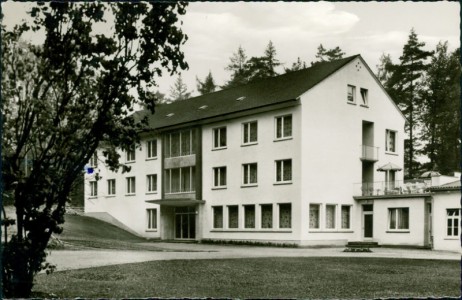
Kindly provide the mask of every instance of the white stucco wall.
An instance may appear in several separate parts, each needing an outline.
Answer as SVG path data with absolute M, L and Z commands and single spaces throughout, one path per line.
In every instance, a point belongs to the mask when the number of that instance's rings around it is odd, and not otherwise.
M 206 202 L 204 207 L 205 219 L 203 237 L 207 239 L 271 240 L 282 241 L 290 241 L 299 240 L 300 216 L 300 142 L 301 138 L 300 125 L 300 106 L 256 114 L 249 116 L 203 126 L 202 137 L 203 163 L 203 198 Z M 292 159 L 292 184 L 275 185 L 275 160 Z M 275 141 L 275 117 L 292 113 L 292 138 L 280 141 Z M 254 145 L 242 146 L 242 122 L 258 121 L 258 143 Z M 278 229 L 278 203 L 292 203 L 292 229 Z M 242 165 L 246 163 L 257 163 L 258 186 L 242 187 Z M 259 204 L 273 204 L 273 229 L 261 229 L 259 219 Z M 213 134 L 213 128 L 227 126 L 227 149 L 212 150 Z M 213 189 L 213 167 L 227 166 L 227 189 Z M 244 229 L 244 204 L 255 204 L 256 222 L 256 229 Z M 227 205 L 239 205 L 239 229 L 227 229 Z M 213 229 L 213 213 L 212 206 L 223 206 L 224 229 Z
M 357 222 L 353 222 L 353 229 L 347 233 L 339 229 L 326 231 L 309 232 L 308 214 L 310 203 L 320 203 L 324 209 L 326 204 L 350 204 L 356 206 L 353 197 L 354 183 L 360 183 L 362 179 L 361 147 L 362 143 L 362 121 L 374 122 L 374 146 L 379 148 L 378 162 L 374 163 L 374 181 L 385 181 L 385 173 L 377 172 L 377 168 L 389 162 L 403 167 L 404 125 L 404 119 L 393 103 L 384 92 L 359 58 L 353 61 L 308 91 L 301 97 L 302 113 L 301 175 L 302 215 L 302 239 L 311 240 L 359 240 L 360 229 Z M 396 142 L 397 148 L 396 154 L 385 154 L 385 129 L 398 131 Z M 356 104 L 347 103 L 347 85 L 356 85 Z M 360 88 L 366 88 L 368 92 L 368 107 L 361 106 Z M 351 219 L 356 220 L 361 217 L 356 209 L 352 209 Z M 398 172 L 395 180 L 402 180 L 403 172 Z
M 432 214 L 433 224 L 432 228 L 433 238 L 433 248 L 436 250 L 443 250 L 460 252 L 461 250 L 460 238 L 461 230 L 460 223 L 461 217 L 459 217 L 459 237 L 451 237 L 447 235 L 447 209 L 460 209 L 460 201 L 461 195 L 460 191 L 442 191 L 433 193 L 433 207 Z
M 373 215 L 374 221 L 373 241 L 377 242 L 381 245 L 396 245 L 415 246 L 424 247 L 425 226 L 425 198 L 421 197 L 415 197 L 413 198 L 382 199 L 374 201 Z M 393 230 L 389 228 L 389 208 L 409 208 L 409 230 Z
M 139 235 L 149 238 L 159 238 L 160 226 L 159 218 L 160 210 L 158 205 L 147 203 L 144 201 L 149 200 L 161 199 L 162 178 L 161 173 L 161 139 L 157 137 L 157 159 L 147 159 L 147 150 L 146 141 L 155 137 L 144 138 L 141 142 L 141 148 L 136 148 L 135 162 L 127 163 L 131 168 L 130 172 L 122 174 L 120 169 L 117 173 L 108 171 L 104 165 L 104 157 L 99 149 L 98 168 L 91 174 L 85 174 L 85 212 L 90 215 L 99 216 L 93 213 L 107 213 L 134 231 Z M 157 230 L 147 230 L 147 215 L 146 208 L 157 208 Z M 157 174 L 157 193 L 147 193 L 147 181 L 146 176 L 149 174 Z M 90 197 L 90 191 L 89 182 L 94 179 L 96 172 L 101 178 L 98 182 L 98 197 Z M 135 176 L 136 191 L 135 195 L 126 195 L 126 178 Z M 116 179 L 116 194 L 113 196 L 107 194 L 107 179 Z M 126 157 L 125 152 L 120 151 L 121 161 L 125 162 Z

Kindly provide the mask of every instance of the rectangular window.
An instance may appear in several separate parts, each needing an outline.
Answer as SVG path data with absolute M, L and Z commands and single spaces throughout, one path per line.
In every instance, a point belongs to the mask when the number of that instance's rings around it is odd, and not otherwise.
M 128 177 L 126 178 L 127 184 L 127 190 L 126 188 L 127 194 L 135 194 L 136 190 L 135 189 L 135 177 Z
M 447 209 L 447 236 L 452 237 L 459 237 L 460 217 L 460 209 Z
M 181 156 L 186 156 L 191 154 L 192 144 L 192 134 L 190 130 L 186 130 L 188 131 L 183 131 L 179 134 L 181 134 Z
M 226 167 L 215 167 L 217 168 L 213 168 L 214 183 L 213 186 L 216 187 L 226 187 L 227 184 Z
M 170 135 L 170 149 L 171 151 L 170 156 L 173 157 L 179 157 L 180 155 L 180 132 L 175 132 Z
M 389 208 L 389 229 L 392 230 L 402 230 L 409 229 L 409 208 Z
M 239 213 L 238 206 L 236 205 L 234 206 L 228 206 L 228 228 L 238 228 L 239 226 Z
M 151 175 L 147 175 L 147 192 L 157 192 L 157 174 L 149 174 Z
M 220 127 L 222 128 L 217 128 L 213 129 L 213 148 L 216 149 L 225 148 L 227 145 L 227 138 L 226 133 L 227 135 L 226 127 Z
M 275 118 L 276 124 L 276 139 L 281 139 L 288 138 L 292 137 L 292 115 L 287 115 L 285 116 L 277 117 Z
M 335 229 L 336 227 L 335 217 L 336 215 L 336 205 L 326 205 L 326 229 Z
M 97 167 L 97 152 L 96 152 L 91 156 L 90 161 L 89 163 L 90 167 L 95 168 Z
M 151 140 L 147 141 L 147 157 L 148 159 L 152 158 L 156 158 L 157 156 L 157 140 L 155 139 L 153 140 Z
M 147 228 L 148 230 L 152 230 L 157 229 L 157 209 L 147 209 Z
M 128 147 L 130 148 L 126 150 L 126 162 L 131 162 L 135 161 L 135 147 L 134 145 L 130 147 Z
M 195 166 L 190 166 L 192 167 L 188 167 L 169 169 L 165 169 L 165 178 L 164 182 L 165 186 L 165 193 L 183 193 L 183 192 L 187 193 L 195 191 Z
M 244 205 L 244 227 L 247 228 L 255 228 L 255 205 Z
M 291 228 L 291 204 L 289 203 L 285 204 L 279 204 L 279 228 Z
M 108 189 L 108 193 L 106 194 L 111 195 L 115 195 L 116 193 L 116 180 L 114 179 L 109 179 L 108 181 L 107 179 Z
M 386 133 L 386 141 L 385 150 L 388 152 L 396 152 L 396 131 L 388 130 L 387 128 Z
M 258 126 L 257 121 L 252 122 L 244 123 L 243 124 L 243 144 L 252 144 L 257 142 L 258 136 Z
M 320 204 L 310 204 L 309 211 L 309 228 L 312 229 L 319 229 L 320 227 Z
M 90 196 L 94 197 L 98 195 L 98 188 L 97 181 L 90 181 Z
M 195 130 L 184 130 L 184 131 L 167 134 L 165 136 L 163 144 L 164 144 L 164 149 L 165 157 L 168 158 L 174 157 L 185 156 L 194 154 L 194 150 L 193 143 L 195 136 Z
M 273 218 L 273 209 L 272 204 L 264 204 L 266 205 L 261 205 L 261 228 L 272 228 Z
M 243 164 L 243 185 L 256 185 L 257 183 L 257 163 L 253 163 L 249 164 Z
M 368 91 L 367 89 L 361 88 L 360 91 L 362 103 L 360 103 L 364 106 L 368 106 Z
M 350 103 L 356 103 L 355 94 L 356 96 L 356 87 L 352 85 L 348 85 L 347 88 L 347 102 Z
M 341 228 L 344 229 L 350 229 L 350 216 L 351 206 L 341 206 Z
M 221 206 L 217 206 L 213 207 L 213 228 L 223 228 L 223 207 Z
M 291 182 L 292 180 L 292 162 L 291 158 L 286 160 L 280 160 L 276 161 L 276 182 Z

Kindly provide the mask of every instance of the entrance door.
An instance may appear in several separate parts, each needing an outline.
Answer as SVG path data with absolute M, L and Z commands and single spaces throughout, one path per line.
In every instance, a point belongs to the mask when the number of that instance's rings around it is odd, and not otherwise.
M 363 237 L 366 238 L 373 238 L 373 205 L 369 204 L 367 205 L 363 205 Z
M 175 209 L 175 239 L 195 239 L 196 235 L 195 236 L 196 231 L 195 220 L 196 215 L 194 207 L 180 207 Z

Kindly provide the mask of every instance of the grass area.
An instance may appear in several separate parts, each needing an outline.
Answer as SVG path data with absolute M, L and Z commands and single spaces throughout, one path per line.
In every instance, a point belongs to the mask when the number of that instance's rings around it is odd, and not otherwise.
M 48 275 L 38 275 L 34 290 L 37 294 L 50 295 L 61 298 L 108 298 L 173 297 L 256 298 L 367 298 L 400 297 L 456 297 L 460 295 L 460 266 L 458 261 L 448 261 L 370 258 L 262 258 L 240 259 L 156 261 L 59 272 Z
M 147 240 L 132 234 L 118 227 L 106 222 L 90 217 L 75 215 L 66 215 L 62 234 L 55 236 L 65 243 L 64 249 L 95 248 L 131 250 L 159 250 L 151 245 L 139 245 L 138 243 L 146 242 Z

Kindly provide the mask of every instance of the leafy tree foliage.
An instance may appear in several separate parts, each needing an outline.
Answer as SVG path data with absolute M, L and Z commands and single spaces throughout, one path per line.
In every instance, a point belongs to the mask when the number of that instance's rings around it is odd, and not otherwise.
M 409 137 L 409 141 L 405 150 L 405 168 L 408 172 L 408 176 L 411 178 L 415 177 L 418 164 L 416 157 L 419 141 L 415 133 L 416 128 L 420 126 L 420 115 L 422 111 L 422 101 L 421 92 L 424 87 L 423 80 L 424 73 L 428 67 L 427 60 L 432 54 L 432 52 L 424 50 L 425 43 L 419 41 L 414 29 L 412 29 L 407 42 L 404 46 L 402 56 L 400 56 L 400 63 L 391 66 L 391 75 L 385 86 L 388 92 L 396 102 L 407 119 L 406 128 Z
M 317 49 L 318 51 L 315 56 L 317 60 L 316 61 L 311 63 L 313 65 L 317 63 L 336 60 L 343 58 L 345 54 L 338 46 L 334 48 L 328 50 L 324 48 L 324 47 L 321 43 Z
M 460 165 L 460 160 L 460 70 L 459 58 L 460 48 L 452 53 L 448 53 L 448 42 L 442 43 L 441 41 L 436 47 L 435 55 L 432 58 L 424 82 L 426 88 L 421 91 L 422 104 L 421 123 L 422 125 L 420 138 L 423 142 L 423 147 L 420 153 L 428 156 L 431 162 L 425 167 L 429 170 L 437 170 L 444 174 L 448 174 Z
M 217 87 L 214 81 L 211 71 L 210 70 L 208 74 L 202 83 L 196 76 L 197 88 L 197 89 L 201 95 L 202 95 L 213 92 L 215 91 Z
M 301 60 L 300 57 L 297 57 L 297 61 L 291 64 L 293 65 L 289 68 L 284 68 L 285 73 L 293 72 L 294 71 L 298 71 L 307 68 L 306 62 Z
M 180 74 L 174 84 L 170 89 L 170 97 L 172 101 L 181 101 L 190 98 L 191 94 L 192 93 L 188 91 L 188 87 L 187 86 L 183 81 L 181 74 Z
M 155 78 L 165 70 L 172 74 L 178 69 L 187 69 L 181 46 L 188 39 L 178 26 L 178 16 L 185 13 L 186 3 L 112 3 L 90 2 L 82 3 L 52 2 L 48 4 L 39 3 L 29 12 L 34 20 L 32 25 L 25 24 L 10 31 L 2 30 L 2 148 L 4 193 L 12 196 L 16 211 L 16 232 L 3 246 L 2 258 L 3 292 L 5 297 L 29 298 L 35 274 L 49 266 L 46 262 L 46 247 L 51 235 L 62 231 L 66 203 L 76 178 L 81 177 L 85 165 L 98 147 L 104 146 L 105 163 L 113 170 L 129 171 L 128 167 L 119 162 L 119 155 L 116 149 L 127 149 L 139 141 L 138 132 L 147 126 L 146 118 L 137 121 L 129 116 L 136 103 L 144 104 L 154 113 L 154 101 L 147 91 L 155 85 Z M 38 47 L 21 42 L 21 34 L 28 30 L 37 31 L 42 29 L 46 32 L 45 43 Z M 102 24 L 108 19 L 109 14 L 114 20 L 113 31 L 105 35 L 94 32 L 95 25 Z

